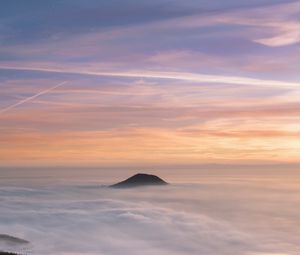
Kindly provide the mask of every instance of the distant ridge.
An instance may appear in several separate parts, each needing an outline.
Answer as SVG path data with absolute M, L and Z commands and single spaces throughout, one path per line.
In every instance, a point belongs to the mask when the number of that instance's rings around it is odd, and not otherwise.
M 20 246 L 31 244 L 30 243 L 30 242 L 24 239 L 23 239 L 9 235 L 5 234 L 0 234 L 0 245 L 9 246 L 13 246 L 13 247 L 21 245 Z M 2 250 L 0 250 L 0 255 L 20 255 L 19 253 L 13 252 L 6 252 Z M 6 250 L 8 249 L 3 249 Z
M 114 184 L 108 187 L 117 188 L 128 188 L 144 186 L 159 185 L 165 185 L 169 184 L 157 176 L 155 175 L 146 174 L 142 173 L 138 173 L 138 174 L 132 176 L 125 180 L 118 183 Z
M 16 237 L 10 235 L 4 234 L 0 234 L 0 242 L 4 242 L 9 244 L 12 245 L 18 245 L 29 244 L 29 241 Z
M 21 255 L 16 253 L 6 252 L 0 251 L 0 255 Z

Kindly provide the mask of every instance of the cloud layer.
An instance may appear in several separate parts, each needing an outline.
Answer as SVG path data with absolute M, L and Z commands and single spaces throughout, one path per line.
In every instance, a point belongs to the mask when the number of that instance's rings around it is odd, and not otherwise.
M 2 233 L 20 237 L 31 241 L 31 247 L 0 247 L 14 251 L 22 252 L 26 251 L 30 254 L 105 254 L 109 255 L 132 254 L 146 254 L 211 255 L 215 254 L 226 255 L 236 254 L 238 255 L 279 254 L 296 255 L 299 251 L 297 225 L 293 225 L 299 217 L 292 205 L 299 200 L 299 189 L 291 184 L 296 184 L 295 178 L 289 179 L 281 175 L 271 176 L 266 172 L 258 174 L 237 174 L 234 179 L 228 170 L 225 174 L 201 177 L 202 184 L 179 184 L 166 187 L 126 190 L 112 190 L 82 181 L 80 185 L 48 185 L 10 187 L 2 185 L 0 192 L 1 205 L 0 220 L 0 226 Z M 277 185 L 284 179 L 286 185 Z M 11 177 L 10 182 L 15 181 Z

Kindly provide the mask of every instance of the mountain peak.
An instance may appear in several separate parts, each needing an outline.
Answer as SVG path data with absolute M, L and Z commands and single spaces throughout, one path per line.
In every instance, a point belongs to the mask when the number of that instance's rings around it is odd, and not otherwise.
M 159 177 L 155 175 L 147 174 L 143 173 L 139 173 L 132 176 L 125 180 L 110 186 L 110 187 L 117 188 L 127 188 L 143 186 L 158 185 L 164 185 L 169 184 L 163 180 Z

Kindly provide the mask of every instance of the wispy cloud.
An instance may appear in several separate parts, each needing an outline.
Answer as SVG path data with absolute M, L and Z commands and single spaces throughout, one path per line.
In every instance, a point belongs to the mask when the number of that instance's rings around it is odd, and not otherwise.
M 299 2 L 291 2 L 289 3 L 284 3 L 275 5 L 259 7 L 248 9 L 233 10 L 225 11 L 222 13 L 213 14 L 205 16 L 200 15 L 200 16 L 195 15 L 193 16 L 175 19 L 171 21 L 166 21 L 166 23 L 174 23 L 181 27 L 203 27 L 211 25 L 223 24 L 228 25 L 242 25 L 248 33 L 248 37 L 253 40 L 253 41 L 270 47 L 285 46 L 300 42 L 300 21 L 297 15 L 300 11 L 300 7 Z M 238 31 L 242 34 L 242 31 Z
M 140 71 L 102 71 L 79 69 L 73 69 L 67 68 L 57 69 L 49 67 L 49 68 L 36 67 L 30 66 L 31 67 L 21 66 L 7 66 L 1 65 L 0 69 L 11 70 L 33 71 L 44 72 L 49 72 L 67 74 L 75 74 L 97 76 L 119 77 L 128 78 L 170 79 L 187 81 L 191 82 L 208 83 L 215 83 L 232 84 L 239 85 L 260 86 L 264 86 L 286 88 L 293 88 L 299 89 L 300 87 L 298 83 L 289 82 L 272 80 L 267 80 L 244 77 L 234 76 L 228 76 L 210 75 L 193 73 L 175 72 L 162 72 L 142 70 Z

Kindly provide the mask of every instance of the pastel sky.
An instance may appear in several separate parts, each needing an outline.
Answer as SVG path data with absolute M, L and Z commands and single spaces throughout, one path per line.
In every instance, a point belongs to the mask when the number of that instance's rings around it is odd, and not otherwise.
M 300 1 L 280 0 L 184 0 L 128 0 L 124 1 L 74 0 L 49 1 L 29 0 L 25 1 L 2 0 L 0 11 L 0 166 L 21 165 L 86 165 L 109 166 L 144 165 L 172 165 L 277 163 L 290 164 L 300 164 Z

